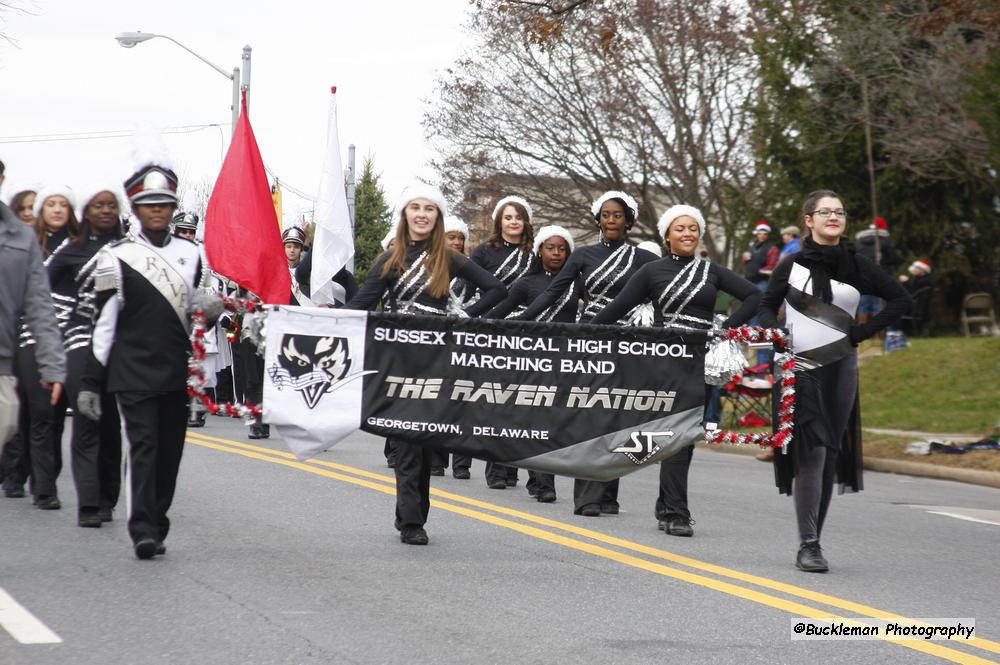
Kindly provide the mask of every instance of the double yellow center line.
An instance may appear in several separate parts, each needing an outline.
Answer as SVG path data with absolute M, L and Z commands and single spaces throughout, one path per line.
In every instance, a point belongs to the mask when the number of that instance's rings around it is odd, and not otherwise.
M 727 594 L 790 613 L 795 616 L 841 620 L 851 617 L 866 617 L 913 623 L 904 616 L 794 585 L 728 568 L 571 524 L 494 504 L 431 487 L 433 507 L 518 532 L 531 537 L 650 572 Z M 189 431 L 187 435 L 188 443 L 261 461 L 277 464 L 389 494 L 395 495 L 395 477 L 320 459 L 299 462 L 292 453 Z M 957 663 L 999 663 L 934 642 L 885 639 L 901 646 Z M 778 592 L 799 599 L 845 611 L 843 615 L 727 581 L 731 580 Z M 975 638 L 962 643 L 1000 655 L 1000 644 L 990 640 Z M 712 577 L 667 565 L 663 561 L 713 575 Z

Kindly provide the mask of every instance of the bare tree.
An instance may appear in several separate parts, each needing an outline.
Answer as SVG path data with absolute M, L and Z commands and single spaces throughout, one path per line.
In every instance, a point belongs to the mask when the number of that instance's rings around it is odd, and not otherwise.
M 487 11 L 475 16 L 471 28 L 482 37 L 477 55 L 464 58 L 439 79 L 439 95 L 426 112 L 425 127 L 444 155 L 435 165 L 450 189 L 463 192 L 499 172 L 531 179 L 543 207 L 562 222 L 590 229 L 588 202 L 603 189 L 624 189 L 640 201 L 639 236 L 655 237 L 655 219 L 666 205 L 683 202 L 700 207 L 711 221 L 705 245 L 715 257 L 731 259 L 737 220 L 729 219 L 727 200 L 752 188 L 751 159 L 746 141 L 748 116 L 744 111 L 755 90 L 753 58 L 741 33 L 744 26 L 728 1 L 636 0 L 615 16 L 617 31 L 610 43 L 603 38 L 608 15 L 592 6 L 578 9 L 564 20 L 560 37 L 539 46 L 508 37 L 518 34 L 518 18 Z

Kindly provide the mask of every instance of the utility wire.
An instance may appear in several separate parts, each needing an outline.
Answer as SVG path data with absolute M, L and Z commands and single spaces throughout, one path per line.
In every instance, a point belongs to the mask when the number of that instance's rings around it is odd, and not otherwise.
M 135 134 L 134 128 L 127 130 L 113 130 L 42 134 L 0 137 L 0 144 L 33 143 L 67 141 L 111 139 L 130 137 Z M 212 124 L 189 125 L 162 128 L 158 131 L 164 134 L 174 134 L 191 133 L 205 129 L 222 127 L 220 123 L 210 123 Z

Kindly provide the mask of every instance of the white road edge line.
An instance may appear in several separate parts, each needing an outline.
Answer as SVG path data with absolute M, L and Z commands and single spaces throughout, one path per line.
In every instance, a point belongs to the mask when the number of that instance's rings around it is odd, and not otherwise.
M 0 624 L 14 639 L 23 644 L 39 644 L 62 643 L 63 640 L 4 590 L 0 587 Z
M 941 515 L 972 522 L 992 525 L 996 526 L 1000 526 L 1000 522 L 996 522 L 967 516 L 959 514 L 941 511 L 925 511 L 931 514 Z

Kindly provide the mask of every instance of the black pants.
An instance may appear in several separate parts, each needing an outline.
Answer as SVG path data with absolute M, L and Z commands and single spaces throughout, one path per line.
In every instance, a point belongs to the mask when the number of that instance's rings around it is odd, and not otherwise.
M 526 488 L 530 495 L 535 496 L 545 491 L 555 491 L 554 474 L 537 472 L 528 470 L 528 480 L 526 484 Z
M 121 392 L 116 394 L 123 423 L 128 454 L 127 488 L 129 503 L 128 530 L 134 543 L 150 538 L 160 542 L 166 538 L 170 524 L 167 514 L 172 502 L 183 449 L 188 411 L 188 399 L 185 391 L 167 392 Z
M 16 350 L 14 362 L 14 372 L 17 378 L 20 407 L 18 434 L 4 447 L 3 458 L 4 476 L 20 486 L 30 475 L 31 481 L 31 493 L 37 496 L 56 495 L 56 481 L 62 465 L 61 444 L 62 426 L 58 428 L 58 439 L 55 430 L 55 412 L 51 404 L 51 394 L 40 386 L 40 377 L 35 359 L 33 346 Z
M 70 351 L 67 355 L 67 377 L 66 388 L 69 401 L 74 409 L 71 443 L 71 467 L 78 497 L 78 505 L 81 512 L 96 511 L 101 508 L 112 508 L 116 505 L 120 494 L 122 457 L 121 448 L 121 425 L 115 396 L 101 390 L 101 419 L 96 422 L 80 414 L 76 406 L 80 388 L 80 379 L 86 364 L 89 348 L 85 347 Z
M 244 397 L 247 404 L 260 405 L 262 401 L 263 383 L 265 365 L 263 357 L 257 353 L 255 345 L 249 340 L 242 340 L 240 344 L 240 355 L 243 369 Z
M 574 499 L 575 513 L 579 514 L 583 507 L 593 504 L 618 506 L 617 498 L 619 487 L 619 479 L 607 482 L 576 479 L 574 485 Z
M 517 467 L 508 466 L 493 462 L 486 462 L 485 474 L 487 485 L 494 480 L 503 480 L 506 484 L 510 481 L 516 482 L 518 478 L 518 471 Z
M 426 522 L 430 506 L 429 489 L 432 452 L 429 448 L 390 438 L 387 443 L 393 448 L 395 455 L 395 471 L 397 494 L 395 525 L 398 530 L 409 528 L 422 527 Z
M 678 516 L 690 519 L 687 491 L 688 487 L 688 475 L 693 455 L 694 445 L 683 448 L 675 454 L 660 463 L 660 486 L 658 498 L 655 507 L 655 515 L 657 519 L 663 519 Z

